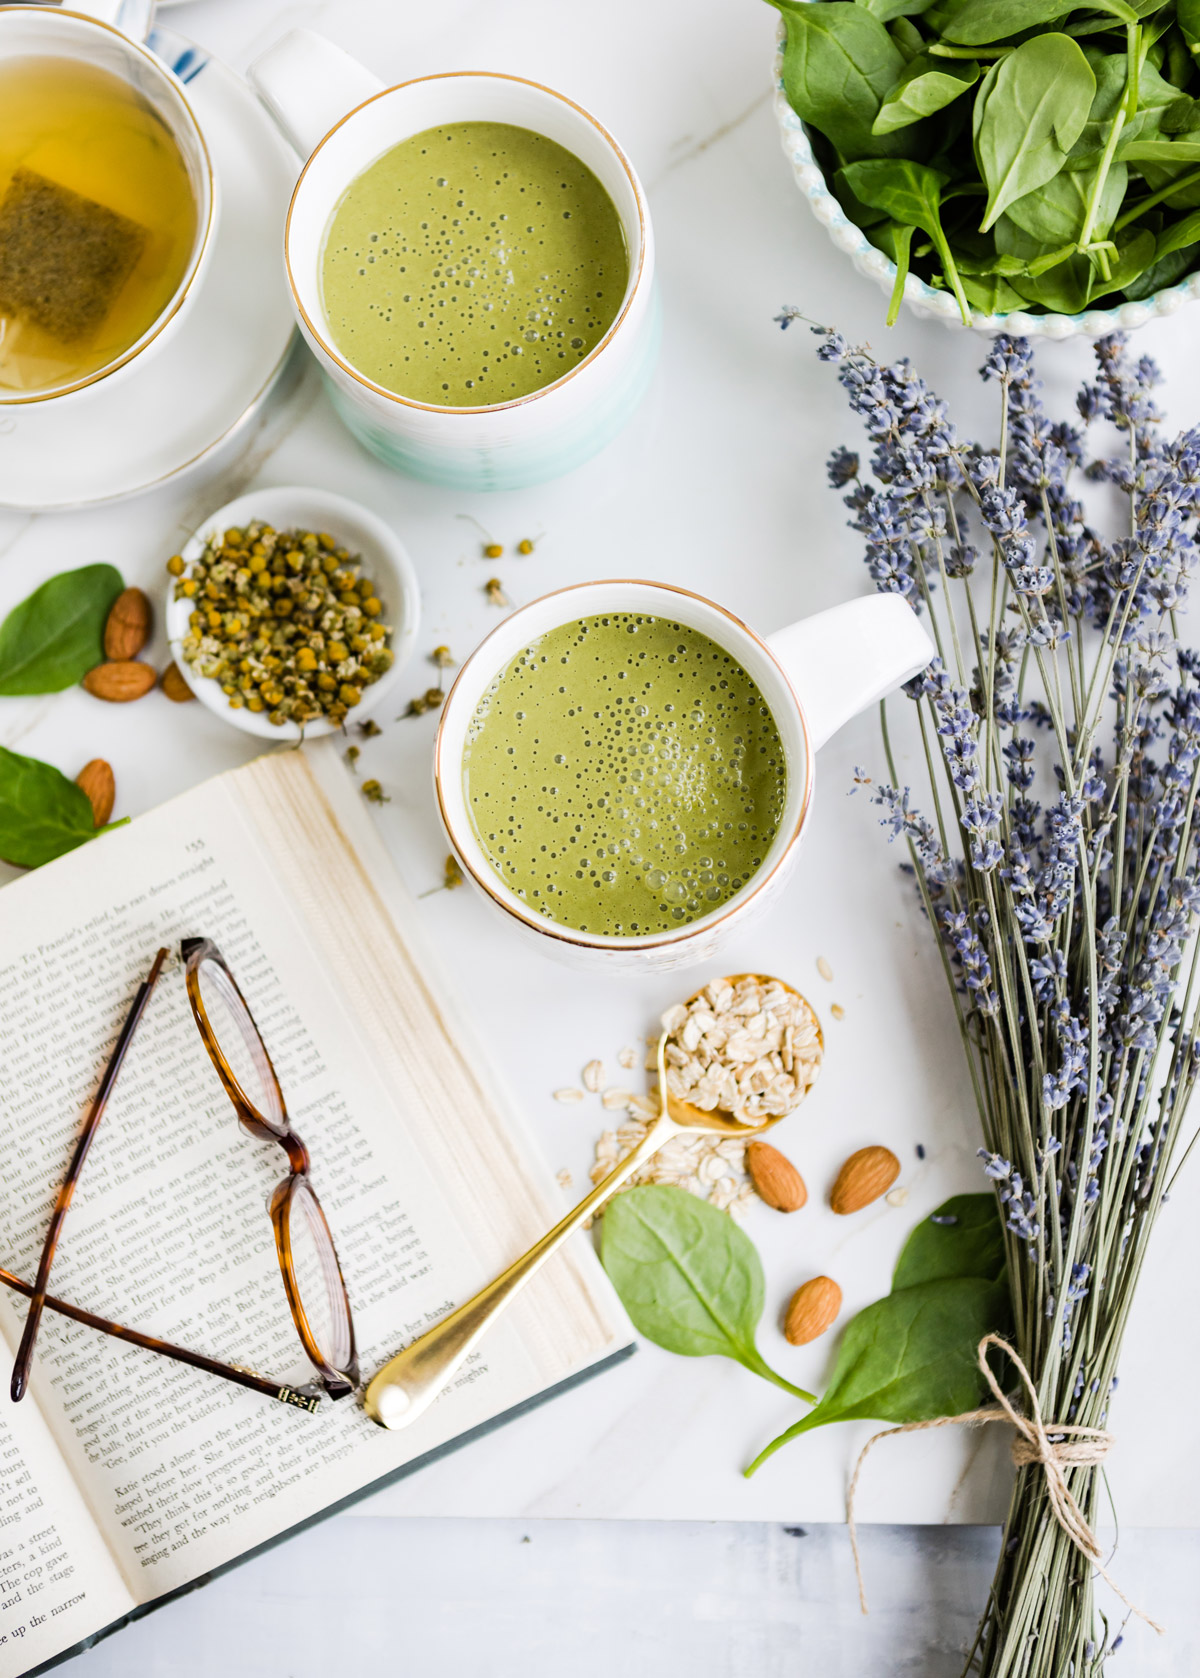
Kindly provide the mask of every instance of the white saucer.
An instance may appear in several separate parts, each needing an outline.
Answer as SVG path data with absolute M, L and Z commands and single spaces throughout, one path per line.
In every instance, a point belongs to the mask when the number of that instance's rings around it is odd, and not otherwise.
M 205 460 L 251 422 L 286 361 L 294 326 L 282 262 L 283 224 L 299 164 L 250 89 L 232 70 L 173 30 L 155 28 L 147 45 L 180 76 L 205 136 L 219 180 L 221 207 L 213 257 L 191 310 L 169 342 L 146 362 L 63 403 L 38 403 L 0 417 L 0 507 L 28 511 L 61 510 L 126 497 L 159 485 Z

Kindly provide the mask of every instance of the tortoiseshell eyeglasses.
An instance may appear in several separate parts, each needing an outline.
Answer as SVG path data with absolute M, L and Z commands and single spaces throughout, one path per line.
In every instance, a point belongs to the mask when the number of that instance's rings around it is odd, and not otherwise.
M 148 1336 L 54 1298 L 46 1292 L 56 1247 L 85 1159 L 123 1061 L 168 952 L 161 949 L 130 1010 L 94 1098 L 53 1211 L 35 1282 L 31 1285 L 0 1268 L 0 1283 L 30 1298 L 31 1302 L 12 1375 L 12 1399 L 23 1397 L 43 1308 L 127 1341 L 220 1376 L 293 1406 L 315 1411 L 322 1390 L 335 1399 L 358 1390 L 360 1378 L 351 1310 L 332 1235 L 309 1178 L 309 1152 L 292 1129 L 275 1068 L 248 1006 L 220 952 L 210 939 L 187 939 L 181 945 L 189 1003 L 206 1050 L 244 1128 L 257 1138 L 280 1145 L 287 1155 L 289 1170 L 272 1195 L 268 1205 L 286 1297 L 306 1356 L 319 1374 L 320 1381 L 293 1387 Z

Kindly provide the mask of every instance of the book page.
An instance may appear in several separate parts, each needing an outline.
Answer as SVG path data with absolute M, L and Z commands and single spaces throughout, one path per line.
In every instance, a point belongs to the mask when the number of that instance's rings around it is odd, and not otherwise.
M 176 952 L 183 936 L 215 939 L 251 1006 L 273 1058 L 348 1280 L 365 1374 L 469 1294 L 543 1228 L 550 1201 L 526 1194 L 524 1218 L 500 1241 L 477 1205 L 458 1205 L 418 1137 L 437 1121 L 436 1093 L 385 1075 L 357 1016 L 366 1006 L 330 966 L 287 890 L 289 868 L 322 876 L 334 861 L 303 853 L 303 835 L 276 836 L 274 856 L 247 811 L 258 764 L 201 787 L 0 893 L 0 1056 L 10 1090 L 0 1109 L 0 1256 L 18 1274 L 32 1275 L 47 1218 L 85 1107 L 134 992 L 160 944 Z M 349 1398 L 311 1415 L 49 1314 L 41 1329 L 33 1385 L 61 1451 L 134 1597 L 144 1602 L 213 1568 L 529 1396 L 605 1351 L 615 1336 L 598 1303 L 553 1265 L 531 1287 L 527 1317 L 503 1320 L 439 1402 L 404 1432 L 379 1430 Z M 187 1003 L 181 962 L 173 955 L 148 1006 L 83 1173 L 54 1267 L 53 1292 L 73 1303 L 172 1342 L 293 1384 L 310 1378 L 285 1297 L 265 1202 L 288 1169 L 285 1152 L 244 1132 L 207 1056 Z M 376 903 L 374 927 L 360 927 L 345 906 L 339 934 L 349 966 L 370 975 L 370 945 L 391 936 Z M 489 1186 L 500 1225 L 521 1195 L 498 1175 Z M 423 1018 L 421 1063 L 452 1050 Z M 261 761 L 261 768 L 292 758 L 291 781 L 307 774 L 299 753 Z M 341 844 L 330 817 L 312 843 Z M 0 1302 L 15 1334 L 24 1303 Z
M 135 1604 L 63 1462 L 36 1404 L 28 1396 L 17 1406 L 5 1400 L 0 1409 L 0 1674 L 24 1673 L 131 1610 Z

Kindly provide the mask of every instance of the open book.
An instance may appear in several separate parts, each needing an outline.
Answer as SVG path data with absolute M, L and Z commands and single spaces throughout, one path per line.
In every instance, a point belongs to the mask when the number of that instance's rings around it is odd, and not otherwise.
M 332 744 L 274 754 L 207 783 L 0 892 L 0 1265 L 32 1280 L 51 1207 L 89 1100 L 131 998 L 160 944 L 174 953 L 153 994 L 84 1169 L 50 1279 L 54 1296 L 159 1338 L 292 1384 L 310 1379 L 284 1294 L 265 1202 L 286 1168 L 282 1153 L 241 1129 L 191 1019 L 178 952 L 181 937 L 208 936 L 218 944 L 249 1002 L 273 1058 L 346 1274 L 365 1375 L 512 1260 L 562 1214 L 553 1188 L 462 1023 L 441 998 L 412 936 L 413 910 Z M 578 1237 L 533 1280 L 435 1405 L 406 1431 L 387 1433 L 368 1420 L 353 1397 L 301 1411 L 48 1312 L 42 1322 L 29 1396 L 9 1403 L 7 1368 L 20 1337 L 25 1302 L 0 1287 L 0 1358 L 7 1358 L 0 1404 L 0 1678 L 14 1678 L 351 1497 L 626 1352 L 630 1332 L 586 1241 Z

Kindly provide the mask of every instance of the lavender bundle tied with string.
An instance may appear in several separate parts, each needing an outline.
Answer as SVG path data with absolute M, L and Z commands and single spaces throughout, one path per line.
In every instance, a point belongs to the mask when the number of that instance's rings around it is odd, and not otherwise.
M 929 622 L 940 656 L 906 690 L 915 710 L 907 720 L 928 775 L 917 797 L 899 781 L 884 708 L 885 781 L 859 771 L 893 837 L 906 843 L 919 899 L 937 939 L 983 1129 L 982 1161 L 1004 1214 L 1017 1355 L 1030 1374 L 1041 1415 L 1086 1430 L 1106 1429 L 1124 1333 L 1152 1230 L 1191 1144 L 1183 1141 L 1187 1107 L 1200 1067 L 1200 988 L 1197 953 L 1200 756 L 1200 656 L 1180 643 L 1177 620 L 1195 562 L 1200 489 L 1200 431 L 1165 438 L 1152 394 L 1158 370 L 1114 336 L 1095 345 L 1097 375 L 1077 396 L 1078 421 L 1052 422 L 1043 411 L 1028 343 L 999 337 L 981 370 L 1001 398 L 998 448 L 965 443 L 906 360 L 886 367 L 830 330 L 813 327 L 872 443 L 871 479 L 845 448 L 829 460 L 830 482 L 844 494 L 877 588 L 904 594 Z M 1094 1599 L 1095 1562 L 1054 1516 L 1046 1474 L 1034 1463 L 1018 1469 L 994 1585 L 966 1669 L 993 1678 L 1096 1678 L 1121 1636 Z M 1096 1463 L 1066 1465 L 1065 1483 L 1090 1529 L 1100 1501 Z M 1111 458 L 1089 458 L 1100 430 L 1114 451 Z

